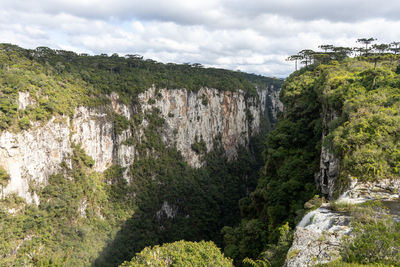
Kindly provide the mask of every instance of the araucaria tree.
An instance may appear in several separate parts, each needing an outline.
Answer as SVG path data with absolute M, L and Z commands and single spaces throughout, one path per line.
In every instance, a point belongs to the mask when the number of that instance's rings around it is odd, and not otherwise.
M 290 61 L 295 61 L 295 69 L 297 72 L 297 64 L 298 60 L 302 60 L 304 58 L 300 55 L 294 55 L 290 56 L 285 60 Z
M 363 38 L 357 39 L 357 42 L 361 43 L 365 45 L 365 55 L 367 55 L 370 49 L 368 48 L 368 44 L 369 45 L 377 39 L 375 38 L 372 37 L 368 38 Z

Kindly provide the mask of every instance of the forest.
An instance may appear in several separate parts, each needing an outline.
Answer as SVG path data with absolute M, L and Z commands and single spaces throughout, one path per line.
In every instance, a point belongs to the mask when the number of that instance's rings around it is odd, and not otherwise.
M 323 45 L 320 52 L 304 50 L 288 59 L 295 61 L 296 69 L 283 83 L 280 98 L 285 107 L 274 127 L 266 121 L 260 134 L 252 139 L 248 148 L 241 148 L 236 160 L 229 162 L 217 140 L 213 151 L 206 153 L 201 142 L 192 146 L 193 151 L 203 156 L 205 166 L 197 169 L 189 166 L 176 149 L 164 145 L 159 134 L 165 123 L 156 111 L 145 115 L 150 124 L 146 131 L 148 142 L 141 147 L 142 156 L 129 169 L 133 183 L 129 184 L 123 179 L 121 166 L 115 165 L 101 173 L 93 171 L 93 161 L 78 144 L 74 148 L 72 169 L 65 165 L 60 173 L 52 175 L 44 189 L 32 187 L 40 196 L 40 206 L 29 205 L 15 195 L 1 199 L 0 250 L 0 264 L 7 266 L 14 264 L 37 266 L 145 266 L 148 261 L 163 266 L 208 262 L 222 266 L 283 266 L 292 241 L 294 227 L 309 210 L 304 204 L 311 200 L 315 203 L 312 208 L 330 200 L 321 195 L 314 181 L 314 175 L 318 171 L 321 149 L 328 148 L 340 161 L 339 185 L 335 192 L 338 197 L 349 184 L 348 176 L 365 182 L 400 178 L 400 72 L 398 42 L 387 45 L 371 45 L 375 38 L 358 39 L 364 46 L 358 50 Z M 25 131 L 34 122 L 46 121 L 53 115 L 71 115 L 78 105 L 98 106 L 108 103 L 107 94 L 117 90 L 124 103 L 135 103 L 137 95 L 154 84 L 156 88 L 184 88 L 198 91 L 202 86 L 222 90 L 244 90 L 248 96 L 255 96 L 257 87 L 268 85 L 281 86 L 283 80 L 218 69 L 205 68 L 198 64 L 162 64 L 134 55 L 91 56 L 41 47 L 34 50 L 28 50 L 3 43 L 0 47 L 0 131 Z M 400 224 L 383 216 L 377 216 L 382 209 L 379 203 L 369 203 L 363 206 L 335 208 L 357 215 L 353 223 L 356 235 L 356 240 L 344 242 L 340 261 L 325 266 L 394 266 L 399 263 L 398 253 L 400 246 L 399 230 Z M 35 96 L 36 105 L 23 111 L 19 110 L 16 101 L 19 90 L 28 91 Z M 178 217 L 166 218 L 154 216 L 165 201 L 178 209 Z M 116 130 L 135 126 L 115 115 Z M 329 112 L 335 112 L 334 119 L 329 122 L 328 129 L 323 129 L 323 117 Z M 79 216 L 79 207 L 82 199 L 86 199 L 88 207 L 86 216 Z M 0 179 L 2 188 L 7 184 L 9 176 L 0 168 Z M 380 249 L 393 252 L 383 256 L 375 252 Z M 297 61 L 302 62 L 305 66 L 297 71 Z M 19 210 L 13 216 L 5 209 Z M 17 251 L 12 251 L 16 244 L 22 244 Z M 328 133 L 325 139 L 321 138 L 324 130 Z M 149 149 L 153 151 L 152 156 L 145 152 Z
M 286 251 L 290 247 L 294 227 L 308 210 L 304 204 L 309 201 L 314 202 L 313 209 L 326 200 L 321 194 L 315 184 L 314 175 L 319 169 L 319 160 L 321 148 L 326 146 L 340 161 L 340 171 L 335 194 L 337 198 L 348 186 L 350 177 L 361 182 L 371 182 L 383 179 L 400 179 L 400 60 L 396 42 L 392 53 L 371 50 L 367 47 L 375 38 L 364 38 L 358 40 L 367 44 L 361 55 L 349 57 L 350 53 L 334 52 L 321 52 L 328 57 L 326 61 L 319 60 L 319 54 L 311 52 L 304 54 L 304 67 L 291 74 L 284 82 L 280 96 L 285 108 L 275 127 L 266 137 L 264 154 L 265 162 L 256 189 L 250 195 L 239 202 L 242 218 L 241 222 L 237 227 L 224 227 L 225 254 L 235 260 L 235 264 L 240 265 L 247 256 L 260 260 L 259 264 L 282 266 L 286 258 Z M 331 266 L 361 266 L 357 264 L 371 264 L 375 266 L 397 265 L 400 261 L 398 257 L 391 253 L 376 258 L 372 251 L 378 251 L 381 243 L 372 240 L 381 240 L 389 248 L 398 251 L 400 247 L 397 230 L 400 224 L 386 219 L 378 219 L 383 209 L 378 208 L 365 211 L 366 220 L 361 223 L 358 216 L 353 223 L 361 234 L 358 239 L 344 247 L 342 257 L 345 261 Z M 329 112 L 334 113 L 334 119 L 329 122 L 326 138 L 322 141 L 323 118 Z M 383 233 L 387 233 L 387 239 L 382 237 Z
M 193 241 L 210 240 L 219 246 L 210 248 L 210 242 L 201 244 L 207 252 L 209 248 L 217 257 L 223 244 L 222 227 L 226 225 L 232 226 L 241 219 L 237 201 L 255 188 L 262 159 L 263 137 L 271 127 L 268 118 L 264 118 L 260 134 L 252 138 L 247 146 L 240 148 L 236 160 L 228 161 L 219 139 L 215 139 L 214 149 L 206 153 L 203 141 L 192 144 L 192 150 L 203 158 L 204 166 L 200 168 L 190 167 L 176 148 L 166 145 L 160 138 L 165 122 L 156 108 L 147 112 L 137 113 L 129 120 L 115 112 L 108 115 L 116 135 L 128 129 L 136 129 L 145 119 L 144 141 L 138 145 L 133 138 L 126 140 L 125 145 L 136 145 L 139 158 L 127 169 L 115 164 L 103 172 L 93 171 L 94 161 L 78 143 L 73 145 L 72 165 L 61 163 L 61 170 L 50 177 L 44 187 L 31 182 L 30 191 L 37 193 L 40 205 L 29 204 L 16 195 L 11 194 L 1 198 L 0 249 L 0 265 L 57 266 L 118 266 L 146 247 L 181 240 Z M 281 86 L 282 80 L 226 70 L 204 68 L 196 64 L 192 65 L 163 64 L 143 59 L 137 56 L 98 56 L 78 55 L 72 52 L 58 51 L 42 47 L 34 50 L 23 49 L 13 45 L 3 44 L 0 50 L 0 74 L 1 97 L 0 114 L 1 132 L 19 133 L 45 123 L 54 116 L 73 116 L 77 106 L 100 107 L 111 104 L 108 96 L 112 91 L 119 93 L 121 102 L 136 105 L 138 94 L 153 86 L 157 88 L 198 90 L 202 87 L 214 87 L 218 90 L 243 91 L 246 97 L 258 97 L 257 87 Z M 18 109 L 18 92 L 29 92 L 33 104 L 24 109 Z M 173 219 L 157 214 L 164 203 L 176 209 L 177 213 Z M 2 189 L 9 183 L 10 177 L 4 169 L 0 167 L 0 176 Z M 128 171 L 132 184 L 122 177 L 123 171 Z M 85 212 L 80 211 L 81 204 L 85 203 Z M 199 99 L 206 105 L 206 99 Z

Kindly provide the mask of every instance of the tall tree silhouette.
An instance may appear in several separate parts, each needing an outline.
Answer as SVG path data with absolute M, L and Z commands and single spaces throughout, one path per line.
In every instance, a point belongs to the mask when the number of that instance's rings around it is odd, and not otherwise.
M 390 47 L 390 45 L 388 44 L 375 44 L 371 47 L 379 53 L 382 54 L 386 52 Z
M 301 63 L 303 63 L 307 66 L 306 67 L 310 64 L 312 64 L 313 59 L 313 55 L 316 53 L 312 50 L 308 49 L 304 49 L 299 52 L 299 55 L 302 56 L 302 60 Z
M 391 50 L 394 54 L 398 54 L 400 51 L 400 42 L 393 41 L 395 42 L 390 43 L 390 52 Z
M 302 60 L 303 58 L 303 56 L 299 55 L 293 55 L 291 56 L 290 56 L 285 60 L 290 61 L 295 61 L 295 69 L 297 72 L 297 64 L 298 60 Z
M 356 40 L 358 41 L 356 42 L 361 43 L 365 45 L 365 55 L 367 55 L 369 50 L 368 45 L 369 45 L 376 40 L 378 39 L 371 37 L 369 38 L 361 38 Z

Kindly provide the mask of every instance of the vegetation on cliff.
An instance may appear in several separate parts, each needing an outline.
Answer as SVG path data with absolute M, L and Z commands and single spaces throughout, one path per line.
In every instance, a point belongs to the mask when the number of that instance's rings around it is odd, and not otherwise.
M 91 56 L 62 50 L 55 50 L 45 47 L 39 47 L 33 50 L 21 48 L 17 46 L 8 44 L 0 44 L 0 131 L 11 128 L 16 130 L 29 128 L 31 122 L 48 120 L 52 115 L 71 115 L 78 105 L 95 106 L 110 102 L 106 96 L 114 91 L 118 93 L 122 101 L 127 104 L 136 103 L 136 96 L 148 89 L 153 85 L 157 88 L 178 89 L 183 88 L 196 91 L 203 87 L 234 91 L 241 89 L 249 95 L 257 97 L 257 89 L 274 84 L 279 87 L 281 81 L 277 79 L 227 70 L 211 68 L 204 68 L 199 64 L 164 64 L 151 60 L 145 60 L 137 55 L 127 55 L 123 57 L 113 54 L 112 56 L 102 55 Z M 29 100 L 32 104 L 24 110 L 18 108 L 18 100 L 19 92 L 29 93 Z
M 175 147 L 167 147 L 162 141 L 160 133 L 165 125 L 157 109 L 140 114 L 134 114 L 131 121 L 115 113 L 109 114 L 114 124 L 114 134 L 118 134 L 125 130 L 138 124 L 145 118 L 147 122 L 143 129 L 144 136 L 142 142 L 138 143 L 132 138 L 125 141 L 126 145 L 136 144 L 138 156 L 133 165 L 125 169 L 116 164 L 101 174 L 93 170 L 94 160 L 88 156 L 79 144 L 74 144 L 72 160 L 61 163 L 61 171 L 49 177 L 45 188 L 31 181 L 29 190 L 37 195 L 40 205 L 28 204 L 13 194 L 0 200 L 0 266 L 20 265 L 35 266 L 117 266 L 132 257 L 146 247 L 184 239 L 190 241 L 212 240 L 222 248 L 223 240 L 220 230 L 225 225 L 232 226 L 241 219 L 237 201 L 255 188 L 259 168 L 264 164 L 261 156 L 265 131 L 271 126 L 265 121 L 261 135 L 252 139 L 246 148 L 239 148 L 238 158 L 231 162 L 227 160 L 219 138 L 215 140 L 214 149 L 206 153 L 201 139 L 191 147 L 205 161 L 202 168 L 191 168 Z M 272 84 L 279 85 L 279 80 L 236 72 L 203 68 L 199 66 L 166 64 L 143 60 L 137 57 L 97 56 L 78 55 L 64 51 L 56 51 L 44 48 L 26 50 L 15 46 L 2 44 L 0 48 L 0 129 L 14 131 L 29 129 L 33 123 L 46 121 L 54 115 L 72 115 L 77 105 L 96 106 L 110 103 L 106 95 L 113 91 L 118 92 L 122 101 L 135 104 L 138 95 L 153 84 L 157 87 L 199 89 L 203 86 L 214 87 L 221 90 L 245 90 L 247 96 L 254 95 L 257 87 L 266 87 Z M 18 108 L 19 92 L 29 92 L 28 100 L 31 104 L 24 109 Z M 215 246 L 209 243 L 203 248 L 211 253 L 215 253 Z M 126 170 L 128 174 L 128 182 L 122 175 Z M 8 177 L 4 171 L 4 185 Z M 192 246 L 202 246 L 203 242 Z M 230 262 L 221 258 L 223 262 Z
M 101 174 L 92 170 L 93 160 L 76 144 L 71 164 L 63 163 L 63 171 L 50 177 L 46 187 L 30 186 L 40 199 L 40 206 L 28 205 L 13 195 L 2 200 L 0 242 L 0 264 L 55 265 L 79 266 L 92 264 L 96 266 L 116 266 L 127 260 L 124 266 L 138 266 L 148 261 L 162 265 L 167 261 L 187 260 L 191 262 L 216 260 L 222 265 L 231 265 L 230 261 L 222 257 L 212 243 L 190 243 L 182 241 L 160 246 L 156 245 L 184 239 L 192 241 L 213 240 L 219 247 L 224 243 L 225 256 L 233 259 L 236 265 L 255 264 L 282 266 L 292 239 L 291 230 L 305 213 L 304 203 L 319 193 L 313 177 L 319 168 L 321 147 L 326 148 L 340 160 L 337 194 L 346 188 L 349 179 L 356 179 L 363 182 L 384 179 L 398 179 L 400 175 L 400 79 L 399 55 L 371 55 L 367 53 L 355 58 L 348 58 L 345 50 L 331 57 L 307 61 L 307 67 L 293 73 L 285 82 L 280 97 L 286 108 L 274 130 L 269 133 L 263 145 L 263 136 L 250 141 L 250 150 L 242 149 L 236 161 L 228 162 L 217 138 L 213 151 L 206 154 L 202 140 L 192 145 L 193 150 L 204 159 L 205 165 L 198 169 L 190 167 L 175 148 L 166 147 L 159 134 L 164 122 L 155 111 L 145 115 L 150 124 L 144 131 L 146 139 L 138 148 L 140 156 L 128 170 L 131 184 L 121 177 L 124 169 L 116 164 Z M 249 95 L 254 95 L 256 86 L 280 82 L 276 80 L 223 70 L 207 69 L 197 65 L 162 64 L 135 56 L 89 56 L 42 48 L 26 50 L 10 45 L 0 45 L 0 84 L 1 88 L 0 117 L 0 129 L 28 129 L 32 121 L 43 121 L 56 114 L 71 115 L 77 105 L 96 105 L 108 103 L 107 94 L 117 90 L 123 101 L 135 103 L 137 95 L 151 86 L 195 90 L 205 86 L 226 90 L 244 89 Z M 344 245 L 343 260 L 354 266 L 361 264 L 398 264 L 398 224 L 373 217 L 354 222 L 355 238 Z M 18 109 L 18 92 L 29 92 L 34 104 L 24 110 Z M 129 128 L 131 122 L 120 116 L 112 114 L 116 132 Z M 186 253 L 195 248 L 208 254 Z M 385 249 L 385 255 L 380 255 L 378 249 Z M 328 134 L 322 142 L 322 132 Z M 260 155 L 264 148 L 264 160 Z
M 285 106 L 285 112 L 279 119 L 275 129 L 267 135 L 265 155 L 266 163 L 255 191 L 248 197 L 240 201 L 242 220 L 238 227 L 224 227 L 225 239 L 225 254 L 234 259 L 236 264 L 240 265 L 246 256 L 267 260 L 274 266 L 281 266 L 285 259 L 285 251 L 291 244 L 279 242 L 279 231 L 287 221 L 292 229 L 304 213 L 303 204 L 318 192 L 314 184 L 314 174 L 318 171 L 320 150 L 323 145 L 340 160 L 340 172 L 336 188 L 337 194 L 346 189 L 349 179 L 356 179 L 361 182 L 374 181 L 381 179 L 398 179 L 400 175 L 400 77 L 399 56 L 391 54 L 378 56 L 374 54 L 351 58 L 344 57 L 338 60 L 317 61 L 290 75 L 284 83 L 280 97 Z M 360 246 L 374 243 L 368 239 L 369 233 L 379 239 L 379 232 L 397 228 L 383 222 L 377 222 L 369 228 L 363 228 L 360 232 L 367 231 L 368 235 L 360 234 L 357 238 Z M 357 253 L 347 259 L 348 261 L 366 263 L 377 262 L 390 263 L 395 261 L 375 261 L 373 254 L 363 255 Z M 322 144 L 321 139 L 323 129 L 328 134 Z M 326 130 L 323 125 L 324 116 L 329 123 Z M 348 249 L 356 251 L 359 247 L 355 244 Z M 281 243 L 280 250 L 275 247 Z

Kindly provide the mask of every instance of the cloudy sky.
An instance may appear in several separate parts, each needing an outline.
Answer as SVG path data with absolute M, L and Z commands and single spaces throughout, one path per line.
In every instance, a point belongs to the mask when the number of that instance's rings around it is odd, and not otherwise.
M 93 54 L 107 53 L 132 54 L 140 54 L 147 58 L 163 62 L 183 63 L 187 62 L 250 72 L 268 76 L 285 77 L 293 70 L 293 63 L 284 61 L 286 57 L 305 48 L 316 49 L 321 44 L 356 46 L 355 39 L 363 37 L 377 37 L 379 42 L 400 41 L 400 1 L 356 0 L 337 0 L 333 1 L 313 0 L 148 0 L 0 0 L 0 42 L 13 43 L 28 49 L 43 46 Z

